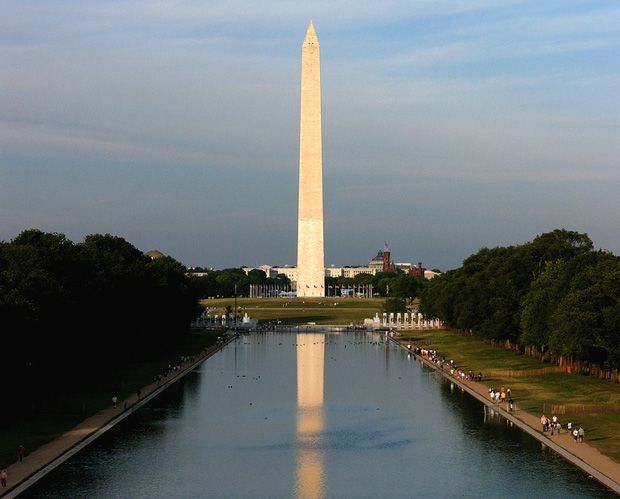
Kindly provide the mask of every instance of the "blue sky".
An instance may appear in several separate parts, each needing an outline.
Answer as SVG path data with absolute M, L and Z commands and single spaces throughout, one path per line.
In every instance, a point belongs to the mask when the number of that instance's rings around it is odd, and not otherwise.
M 322 66 L 326 264 L 365 264 L 387 240 L 397 261 L 421 261 L 428 267 L 453 268 L 479 247 L 521 243 L 558 226 L 589 233 L 596 245 L 620 254 L 620 4 L 616 1 L 382 1 L 257 2 L 253 1 L 0 1 L 0 239 L 9 240 L 29 226 L 64 233 L 76 241 L 93 232 L 120 234 L 143 250 L 157 248 L 189 265 L 229 266 L 295 263 L 298 148 L 300 48 L 308 21 L 313 18 L 321 44 Z

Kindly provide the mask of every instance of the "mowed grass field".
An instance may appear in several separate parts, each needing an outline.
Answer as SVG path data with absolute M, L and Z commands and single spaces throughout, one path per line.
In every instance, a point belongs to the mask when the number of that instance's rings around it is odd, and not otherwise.
M 513 377 L 484 377 L 482 381 L 490 387 L 510 386 L 517 407 L 539 417 L 543 412 L 550 417 L 552 404 L 593 404 L 620 405 L 620 385 L 584 375 L 563 373 L 552 373 L 521 378 Z M 450 331 L 411 331 L 403 333 L 400 339 L 403 343 L 412 343 L 416 345 L 435 349 L 441 354 L 454 361 L 462 369 L 485 373 L 494 370 L 511 370 L 518 371 L 550 367 L 550 364 L 512 351 L 493 346 L 486 342 L 477 338 Z M 563 426 L 569 421 L 583 426 L 586 431 L 586 441 L 620 463 L 620 412 L 609 413 L 567 414 L 558 416 Z
M 247 313 L 250 317 L 255 318 L 262 322 L 273 321 L 280 321 L 287 324 L 304 324 L 311 322 L 322 324 L 344 325 L 362 323 L 365 318 L 372 318 L 377 312 L 382 313 L 383 298 L 237 298 L 237 306 L 241 314 Z M 225 299 L 209 299 L 200 301 L 212 314 L 223 314 L 227 306 L 234 307 L 235 300 L 231 298 Z

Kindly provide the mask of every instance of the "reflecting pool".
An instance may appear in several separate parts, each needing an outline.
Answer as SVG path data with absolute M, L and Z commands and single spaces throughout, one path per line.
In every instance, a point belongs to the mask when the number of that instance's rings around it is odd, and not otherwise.
M 480 403 L 409 356 L 406 352 L 380 335 L 365 332 L 313 333 L 269 333 L 241 336 L 180 381 L 29 489 L 22 497 L 118 498 L 201 497 L 232 498 L 354 498 L 456 497 L 616 497 L 598 483 L 501 418 L 485 412 Z

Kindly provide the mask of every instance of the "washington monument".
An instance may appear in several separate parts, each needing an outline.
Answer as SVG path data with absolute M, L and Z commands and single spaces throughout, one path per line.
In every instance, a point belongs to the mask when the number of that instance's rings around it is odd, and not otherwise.
M 297 273 L 297 297 L 325 297 L 324 277 L 325 273 L 324 264 L 323 196 L 322 169 L 321 106 L 320 79 L 320 52 L 318 39 L 312 22 L 310 22 L 302 46 L 300 142 L 298 222 Z

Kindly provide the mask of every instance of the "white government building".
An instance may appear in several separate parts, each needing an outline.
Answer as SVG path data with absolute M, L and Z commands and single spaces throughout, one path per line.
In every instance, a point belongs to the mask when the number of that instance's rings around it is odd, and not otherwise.
M 372 266 L 358 266 L 350 267 L 352 266 L 338 267 L 333 266 L 329 267 L 325 267 L 325 277 L 339 277 L 352 278 L 360 274 L 366 274 L 375 275 L 383 269 Z M 268 278 L 274 278 L 279 274 L 283 274 L 295 284 L 297 281 L 297 267 L 289 265 L 281 266 L 260 265 L 256 267 L 242 267 L 246 274 L 255 269 L 262 270 Z M 414 266 L 410 263 L 396 263 L 395 266 L 399 269 L 407 272 Z M 424 270 L 424 279 L 431 279 L 440 274 L 429 270 Z

